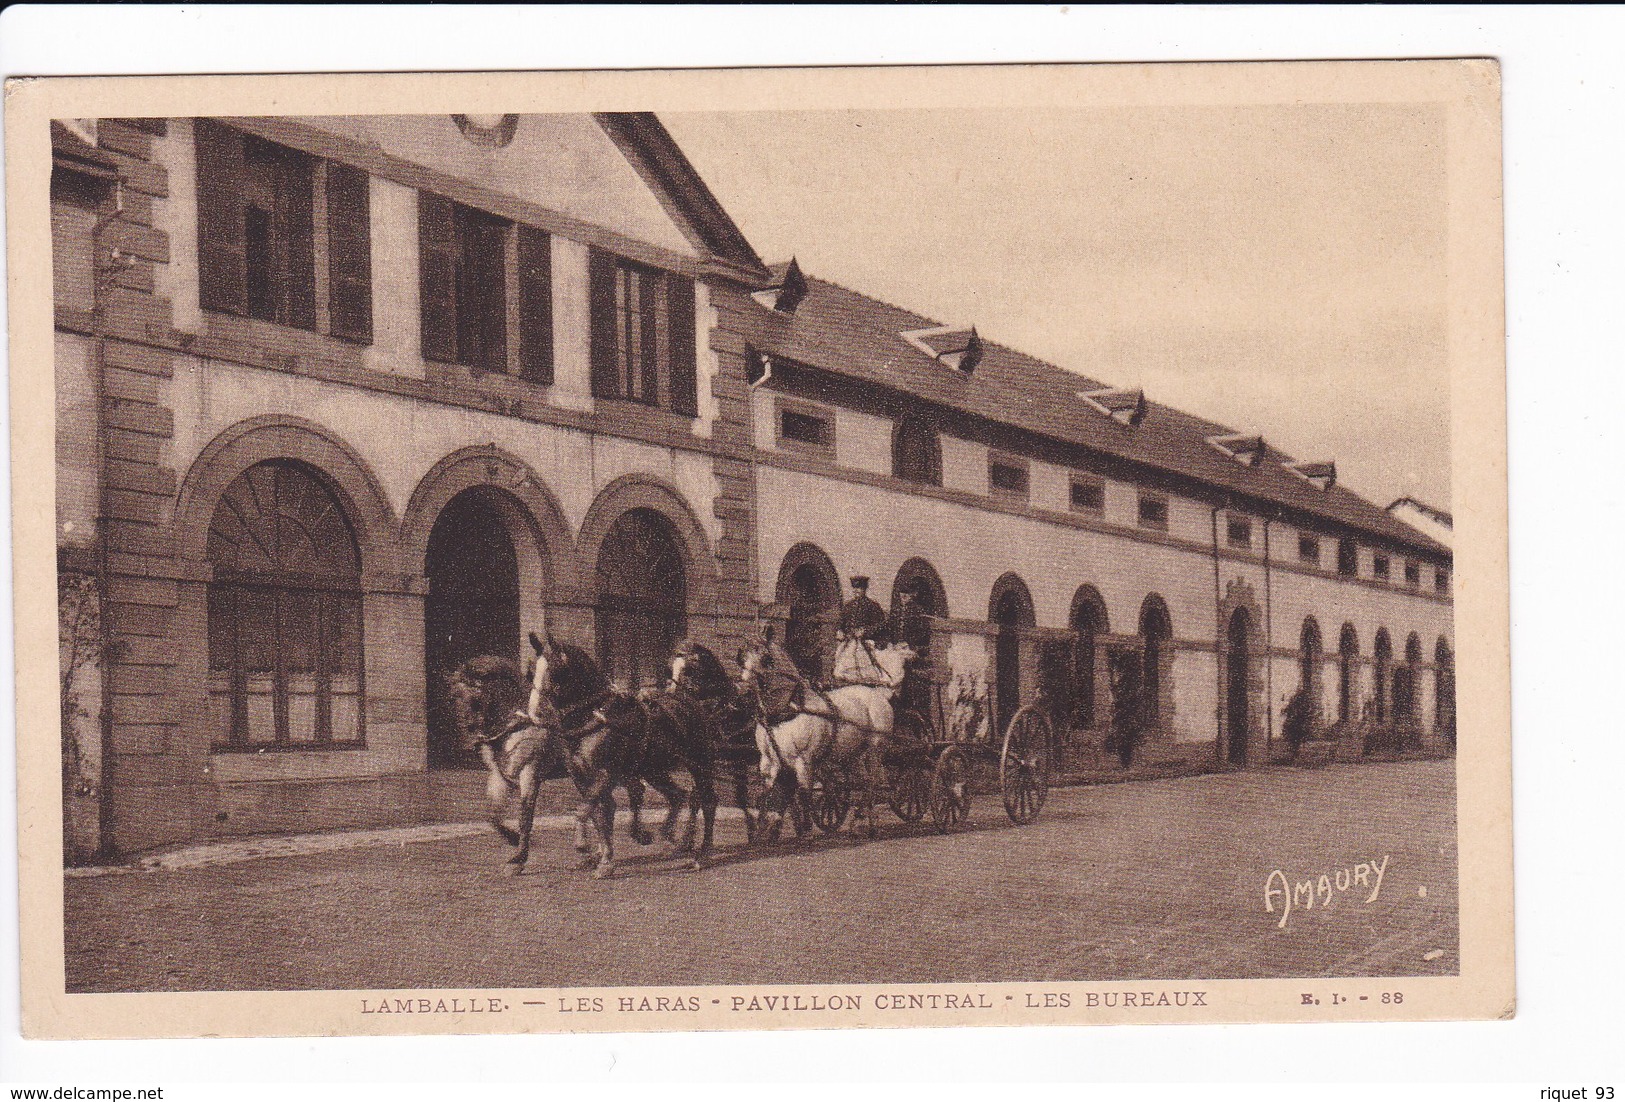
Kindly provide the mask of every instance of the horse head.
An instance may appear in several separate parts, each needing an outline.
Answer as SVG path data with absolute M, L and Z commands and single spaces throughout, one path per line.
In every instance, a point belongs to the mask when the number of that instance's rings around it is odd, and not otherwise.
M 670 665 L 670 685 L 673 689 L 686 691 L 703 700 L 730 694 L 731 680 L 719 659 L 709 648 L 692 640 L 685 640 L 674 649 Z
M 532 690 L 560 710 L 566 709 L 605 689 L 607 684 L 596 662 L 580 646 L 559 640 L 549 632 L 544 639 L 531 632 L 528 637 L 535 655 L 531 684 Z
M 883 673 L 887 687 L 895 690 L 902 683 L 908 662 L 917 656 L 917 652 L 907 642 L 898 642 L 889 646 L 876 648 L 873 652 L 876 663 Z
M 474 749 L 499 731 L 521 696 L 519 668 L 512 660 L 495 656 L 480 656 L 469 659 L 442 676 L 448 705 L 460 748 L 466 751 Z

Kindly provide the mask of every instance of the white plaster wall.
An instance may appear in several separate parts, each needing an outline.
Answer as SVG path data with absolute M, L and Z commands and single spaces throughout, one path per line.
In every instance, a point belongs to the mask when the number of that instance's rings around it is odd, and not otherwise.
M 163 458 L 183 478 L 204 446 L 224 429 L 251 416 L 274 414 L 300 417 L 321 425 L 353 449 L 369 466 L 397 517 L 403 513 L 413 491 L 432 466 L 451 452 L 471 445 L 493 444 L 528 462 L 558 501 L 573 530 L 578 530 L 598 491 L 623 474 L 640 473 L 662 477 L 677 488 L 713 541 L 719 537 L 721 523 L 711 507 L 718 492 L 709 456 L 405 398 L 369 394 L 341 385 L 193 357 L 178 357 L 170 394 L 176 430 Z
M 1070 498 L 1070 470 L 1044 462 L 1032 461 L 1029 465 L 1029 501 L 1034 507 L 1063 513 L 1071 511 Z
M 480 148 L 464 138 L 449 115 L 407 116 L 332 116 L 301 118 L 301 123 L 363 142 L 391 155 L 576 218 L 684 254 L 697 255 L 685 234 L 596 121 L 588 114 L 522 115 L 512 142 L 501 149 Z
M 841 466 L 883 475 L 892 474 L 891 445 L 893 420 L 836 407 L 834 411 L 836 423 L 836 443 L 837 461 Z
M 943 487 L 981 495 L 987 494 L 989 489 L 988 474 L 988 450 L 984 445 L 942 433 L 939 437 L 941 450 L 943 481 Z
M 554 364 L 555 382 L 549 393 L 551 402 L 566 408 L 590 410 L 592 406 L 590 352 L 589 252 L 586 246 L 564 238 L 553 238 L 551 248 L 553 287 Z

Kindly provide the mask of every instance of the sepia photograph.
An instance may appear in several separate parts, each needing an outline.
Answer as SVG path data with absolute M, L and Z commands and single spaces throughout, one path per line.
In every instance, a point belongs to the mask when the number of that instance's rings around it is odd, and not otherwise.
M 1489 62 L 596 75 L 577 85 L 541 77 L 244 78 L 38 83 L 8 111 L 9 202 L 50 235 L 35 251 L 50 330 L 35 422 L 14 379 L 14 431 L 40 437 L 39 513 L 26 515 L 20 464 L 16 528 L 56 591 L 57 747 L 38 742 L 20 773 L 46 817 L 25 829 L 25 909 L 37 903 L 60 963 L 38 967 L 24 1019 L 48 1034 L 151 1035 L 194 1030 L 202 993 L 248 995 L 217 1028 L 229 1033 L 533 1031 L 1506 1016 L 1512 1009 L 1497 68 Z M 1468 866 L 1497 888 L 1464 902 Z M 95 996 L 163 994 L 176 1002 L 113 1004 Z M 49 650 L 27 659 L 48 691 Z

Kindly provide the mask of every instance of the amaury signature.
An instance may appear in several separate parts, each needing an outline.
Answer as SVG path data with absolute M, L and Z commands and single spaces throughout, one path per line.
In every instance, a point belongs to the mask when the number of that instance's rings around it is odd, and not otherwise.
M 1386 854 L 1379 860 L 1363 861 L 1349 868 L 1340 868 L 1333 872 L 1292 882 L 1280 869 L 1272 870 L 1266 879 L 1264 891 L 1265 911 L 1270 914 L 1281 912 L 1277 928 L 1285 928 L 1294 909 L 1310 910 L 1317 906 L 1324 908 L 1330 906 L 1334 896 L 1358 888 L 1370 888 L 1364 902 L 1371 903 L 1378 898 L 1390 856 Z

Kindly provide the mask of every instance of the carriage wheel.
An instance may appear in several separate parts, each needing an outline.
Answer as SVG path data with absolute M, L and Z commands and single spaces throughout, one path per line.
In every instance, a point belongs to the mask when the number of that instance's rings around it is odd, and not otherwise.
M 851 806 L 851 791 L 844 779 L 826 777 L 815 781 L 810 797 L 812 815 L 817 826 L 825 833 L 834 834 L 840 830 L 846 819 Z
M 933 785 L 933 771 L 925 761 L 919 760 L 904 765 L 895 771 L 890 806 L 897 817 L 905 822 L 915 823 L 923 819 L 929 808 Z
M 1016 712 L 1007 729 L 1000 757 L 1000 785 L 1005 808 L 1010 819 L 1017 824 L 1030 823 L 1036 818 L 1045 803 L 1049 787 L 1051 728 L 1047 717 L 1034 706 L 1029 705 Z
M 939 832 L 945 833 L 967 820 L 970 808 L 969 781 L 969 761 L 964 751 L 956 746 L 950 746 L 940 756 L 933 771 L 930 790 L 929 807 L 934 824 Z

